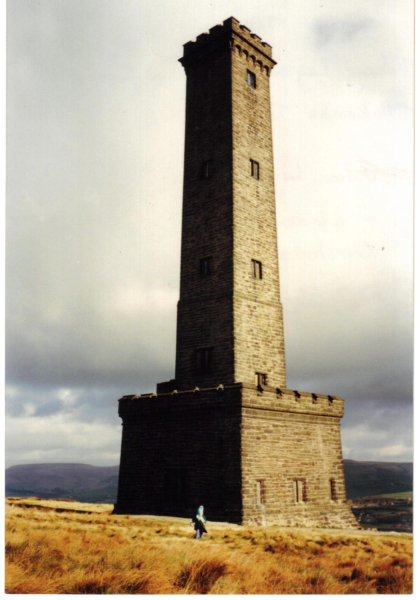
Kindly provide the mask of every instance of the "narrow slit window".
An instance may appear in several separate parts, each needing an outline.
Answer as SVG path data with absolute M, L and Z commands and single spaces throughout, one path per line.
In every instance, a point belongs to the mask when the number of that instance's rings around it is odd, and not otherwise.
M 200 259 L 200 277 L 203 278 L 209 277 L 212 273 L 212 257 L 208 257 L 206 258 Z
M 262 263 L 253 259 L 252 260 L 252 275 L 254 279 L 262 279 Z
M 250 159 L 251 167 L 251 176 L 256 179 L 259 180 L 260 178 L 260 169 L 259 162 L 256 161 L 252 159 Z
M 213 370 L 213 348 L 204 348 L 196 350 L 195 355 L 195 363 L 196 373 L 199 375 L 208 375 L 212 374 Z
M 211 159 L 206 161 L 205 161 L 202 166 L 202 178 L 205 179 L 210 178 L 213 174 L 213 160 Z
M 252 72 L 251 71 L 247 70 L 247 84 L 254 89 L 256 88 L 256 75 Z
M 330 498 L 332 501 L 336 501 L 337 500 L 336 487 L 335 481 L 334 479 L 330 479 L 329 481 L 330 493 Z
M 267 374 L 265 373 L 257 372 L 255 373 L 256 379 L 256 385 L 259 386 L 266 386 L 267 384 Z
M 294 480 L 293 483 L 294 503 L 301 503 L 305 501 L 305 484 L 303 480 Z
M 264 480 L 257 480 L 256 483 L 256 501 L 258 505 L 262 505 L 265 504 L 265 485 Z

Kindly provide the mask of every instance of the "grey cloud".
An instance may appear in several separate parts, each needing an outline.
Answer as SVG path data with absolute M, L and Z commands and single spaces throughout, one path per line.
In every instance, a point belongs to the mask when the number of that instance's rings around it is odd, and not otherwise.
M 9 345 L 6 365 L 7 379 L 10 384 L 24 383 L 41 386 L 48 383 L 53 386 L 71 386 L 92 385 L 113 385 L 119 381 L 122 388 L 134 391 L 139 388 L 153 389 L 156 381 L 163 379 L 173 370 L 174 353 L 175 307 L 166 314 L 142 315 L 118 320 L 116 316 L 98 325 L 76 313 L 68 316 L 68 322 L 65 326 L 59 325 L 50 329 L 44 322 L 42 315 L 37 315 L 33 324 L 28 327 L 25 319 L 20 323 L 15 323 L 8 328 Z M 161 329 L 160 333 L 154 331 L 156 321 Z
M 47 417 L 59 414 L 65 414 L 69 421 L 83 423 L 112 424 L 117 425 L 119 421 L 117 413 L 118 405 L 117 401 L 123 395 L 153 391 L 155 387 L 155 380 L 150 387 L 140 383 L 133 389 L 121 379 L 110 385 L 102 387 L 94 386 L 59 388 L 47 384 L 43 386 L 26 385 L 22 384 L 12 388 L 14 393 L 6 394 L 6 415 L 11 418 L 28 417 L 38 418 Z
M 7 399 L 7 392 L 6 395 L 6 415 L 12 417 L 16 417 L 23 416 L 26 412 L 26 406 L 24 398 L 17 398 Z
M 375 22 L 369 18 L 346 18 L 344 19 L 330 19 L 320 20 L 316 22 L 314 27 L 315 37 L 315 42 L 318 47 L 330 46 L 333 44 L 349 44 L 354 42 L 358 36 L 372 27 Z
M 413 416 L 412 406 L 397 406 L 394 401 L 390 406 L 381 407 L 379 402 L 362 401 L 354 404 L 347 402 L 345 406 L 345 416 L 342 420 L 342 436 L 346 457 L 361 460 L 413 461 L 413 429 L 409 426 Z
M 410 404 L 412 400 L 413 348 L 411 283 L 407 294 L 387 294 L 383 284 L 374 286 L 372 294 L 358 286 L 349 298 L 343 291 L 343 287 L 339 288 L 336 294 L 331 291 L 321 294 L 309 294 L 302 298 L 286 298 L 284 289 L 283 297 L 287 360 L 287 379 L 292 386 L 309 389 L 319 392 L 338 395 L 346 399 L 358 399 L 377 400 L 381 406 L 396 404 Z
M 411 47 L 413 42 L 412 20 L 398 19 L 400 11 L 396 12 L 396 5 L 392 3 L 392 18 L 378 10 L 373 10 L 371 3 L 364 2 L 361 9 L 350 14 L 320 18 L 310 21 L 310 41 L 312 50 L 319 58 L 321 62 L 309 61 L 304 66 L 305 70 L 304 77 L 309 79 L 310 92 L 315 101 L 310 104 L 309 115 L 313 117 L 323 110 L 322 116 L 337 115 L 338 106 L 331 103 L 327 106 L 317 102 L 318 95 L 323 92 L 330 98 L 340 85 L 347 89 L 344 94 L 348 102 L 345 111 L 351 107 L 353 120 L 359 112 L 368 112 L 371 119 L 375 113 L 375 102 L 382 102 L 385 109 L 393 113 L 407 111 L 411 116 L 413 108 L 412 90 L 406 73 L 411 73 Z
M 54 400 L 56 401 L 51 401 L 43 403 L 36 407 L 34 414 L 35 417 L 42 417 L 56 414 L 62 411 L 65 406 L 63 402 L 59 400 Z

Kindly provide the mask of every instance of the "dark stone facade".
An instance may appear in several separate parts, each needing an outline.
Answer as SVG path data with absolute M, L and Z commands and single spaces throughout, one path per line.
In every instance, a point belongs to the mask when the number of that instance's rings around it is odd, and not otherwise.
M 157 396 L 125 397 L 119 402 L 119 414 L 123 421 L 122 459 L 120 467 L 118 499 L 115 512 L 125 514 L 152 514 L 191 517 L 202 502 L 207 508 L 211 520 L 240 523 L 242 513 L 240 453 L 240 426 L 242 418 L 240 404 L 240 386 L 234 386 L 224 390 L 206 389 L 201 392 L 186 391 L 175 394 L 162 394 Z

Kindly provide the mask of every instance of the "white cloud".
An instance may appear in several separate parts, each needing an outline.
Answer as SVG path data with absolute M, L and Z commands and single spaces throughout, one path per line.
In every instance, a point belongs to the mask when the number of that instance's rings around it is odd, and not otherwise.
M 45 417 L 26 417 L 8 418 L 6 424 L 7 463 L 12 464 L 36 462 L 84 462 L 101 466 L 112 464 L 118 464 L 119 458 L 121 428 L 110 424 L 91 422 L 93 423 L 83 423 L 64 414 L 57 414 Z
M 342 431 L 343 451 L 344 458 L 357 460 L 413 462 L 413 438 L 412 433 L 407 428 L 406 421 L 411 418 L 407 411 L 406 415 L 398 413 L 396 422 L 390 427 L 387 425 L 388 419 L 386 421 L 382 420 L 382 426 L 374 423 L 372 424 L 365 421 L 358 425 L 343 427 Z
M 73 390 L 65 388 L 64 388 L 57 390 L 56 395 L 57 398 L 67 405 L 71 405 L 75 403 L 79 397 L 79 394 Z
M 407 447 L 403 444 L 399 444 L 391 446 L 383 447 L 376 450 L 375 453 L 380 456 L 389 457 L 393 457 L 397 458 L 408 454 L 411 459 L 412 453 L 412 447 Z

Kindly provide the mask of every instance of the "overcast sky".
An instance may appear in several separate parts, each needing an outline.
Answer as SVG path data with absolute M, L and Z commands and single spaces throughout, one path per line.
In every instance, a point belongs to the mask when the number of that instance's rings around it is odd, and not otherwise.
M 345 400 L 342 434 L 344 457 L 363 460 L 412 461 L 412 284 L 413 0 L 198 0 L 9 0 L 7 19 L 7 330 L 7 465 L 36 462 L 82 462 L 108 466 L 119 462 L 121 431 L 116 402 L 121 395 L 154 391 L 156 383 L 174 377 L 176 305 L 178 301 L 186 77 L 178 60 L 183 44 L 232 15 L 273 46 L 273 55 L 278 64 L 271 75 L 271 87 L 280 267 L 289 388 L 342 396 Z

